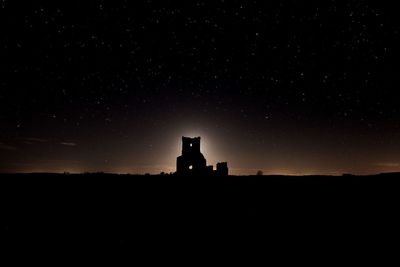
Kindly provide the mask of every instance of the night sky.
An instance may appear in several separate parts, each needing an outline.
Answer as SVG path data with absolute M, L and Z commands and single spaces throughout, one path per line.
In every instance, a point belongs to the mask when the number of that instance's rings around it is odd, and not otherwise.
M 228 161 L 231 174 L 254 174 L 260 169 L 266 174 L 364 174 L 400 171 L 400 109 L 398 93 L 400 82 L 398 9 L 385 1 L 293 1 L 241 1 L 237 0 L 187 1 L 24 1 L 1 0 L 0 8 L 0 172 L 65 172 L 161 173 L 175 171 L 175 161 L 181 150 L 181 136 L 201 136 L 203 153 L 209 165 L 221 161 Z

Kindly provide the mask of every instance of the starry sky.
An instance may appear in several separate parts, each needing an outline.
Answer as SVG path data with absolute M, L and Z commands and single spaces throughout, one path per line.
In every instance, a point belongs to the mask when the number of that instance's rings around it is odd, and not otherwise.
M 337 174 L 348 173 L 363 174 L 400 171 L 400 109 L 398 93 L 400 83 L 399 50 L 399 22 L 397 8 L 384 1 L 369 2 L 360 0 L 338 1 L 289 0 L 285 1 L 237 0 L 187 1 L 156 0 L 114 1 L 23 1 L 0 0 L 0 172 L 65 172 L 161 173 L 175 171 L 175 161 L 181 150 L 181 136 L 201 136 L 203 153 L 209 165 L 221 161 L 228 161 L 231 174 L 254 174 L 260 169 L 266 174 Z

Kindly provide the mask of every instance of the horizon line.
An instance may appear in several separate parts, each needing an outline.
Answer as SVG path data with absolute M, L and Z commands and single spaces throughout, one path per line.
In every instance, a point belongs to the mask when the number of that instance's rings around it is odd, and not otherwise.
M 128 173 L 106 172 L 99 171 L 97 172 L 70 172 L 66 171 L 62 172 L 42 172 L 38 171 L 36 172 L 0 172 L 0 175 L 12 175 L 25 174 L 23 175 L 32 174 L 45 174 L 68 175 L 76 175 L 93 174 L 116 175 L 120 175 L 143 176 L 167 176 L 173 175 L 177 174 L 174 172 L 166 173 L 168 172 L 162 173 Z M 381 175 L 396 174 L 400 174 L 400 172 L 379 172 L 381 173 L 359 174 L 348 173 L 336 174 L 264 174 L 260 175 L 254 174 L 229 174 L 228 177 L 238 177 L 242 176 L 246 177 L 259 176 L 263 177 L 272 176 L 276 176 L 297 177 L 318 176 L 331 177 L 354 176 L 362 177 L 363 176 L 372 176 Z

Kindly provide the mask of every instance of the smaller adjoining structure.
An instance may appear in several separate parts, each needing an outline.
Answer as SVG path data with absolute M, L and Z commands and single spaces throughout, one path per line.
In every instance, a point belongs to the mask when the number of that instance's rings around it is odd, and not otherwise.
M 219 176 L 228 176 L 228 167 L 227 162 L 220 162 L 222 163 L 217 163 L 216 174 Z
M 189 138 L 191 137 L 182 137 L 182 155 L 177 158 L 177 162 L 176 175 L 205 175 L 212 176 L 210 175 L 222 176 L 226 176 L 229 174 L 227 162 L 217 163 L 217 169 L 215 172 L 212 165 L 207 166 L 205 157 L 203 155 L 200 150 L 201 137 Z

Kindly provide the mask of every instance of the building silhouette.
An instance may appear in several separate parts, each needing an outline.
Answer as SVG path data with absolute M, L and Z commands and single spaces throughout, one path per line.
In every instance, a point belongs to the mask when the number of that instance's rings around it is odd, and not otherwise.
M 215 172 L 212 165 L 207 166 L 205 156 L 200 152 L 200 147 L 201 137 L 189 138 L 191 137 L 182 137 L 182 155 L 177 158 L 176 174 L 181 175 L 209 175 L 228 176 L 228 166 L 226 162 L 220 163 L 217 164 L 217 169 Z
M 217 163 L 216 175 L 217 174 L 219 176 L 227 176 L 228 174 L 228 167 L 227 162 L 220 162 L 222 163 Z

